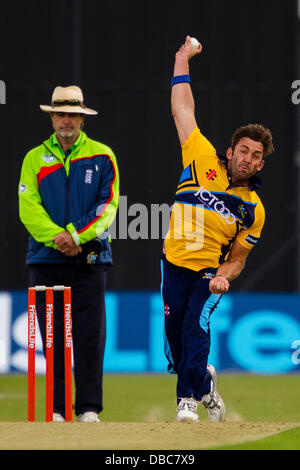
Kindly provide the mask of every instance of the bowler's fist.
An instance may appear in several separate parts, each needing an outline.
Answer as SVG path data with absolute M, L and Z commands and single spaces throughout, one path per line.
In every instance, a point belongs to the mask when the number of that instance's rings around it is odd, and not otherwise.
M 220 275 L 217 275 L 211 279 L 209 285 L 209 289 L 211 293 L 217 294 L 221 294 L 226 293 L 229 289 L 230 285 L 226 278 L 224 276 Z

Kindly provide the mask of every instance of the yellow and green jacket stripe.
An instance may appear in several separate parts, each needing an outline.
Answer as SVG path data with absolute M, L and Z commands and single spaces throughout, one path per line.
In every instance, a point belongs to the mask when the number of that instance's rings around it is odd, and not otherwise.
M 72 236 L 77 245 L 85 243 L 96 238 L 101 240 L 102 250 L 97 263 L 111 263 L 112 259 L 108 229 L 116 216 L 119 200 L 119 173 L 115 155 L 109 147 L 88 137 L 82 130 L 77 139 L 66 155 L 60 145 L 55 133 L 41 145 L 29 151 L 23 161 L 19 185 L 19 210 L 20 218 L 31 236 L 28 249 L 26 264 L 53 262 L 66 262 L 70 261 L 67 257 L 61 254 L 52 240 L 57 234 L 67 230 Z

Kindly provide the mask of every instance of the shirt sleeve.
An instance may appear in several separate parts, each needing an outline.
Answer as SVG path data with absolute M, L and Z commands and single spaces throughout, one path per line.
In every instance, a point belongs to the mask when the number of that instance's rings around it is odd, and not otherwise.
M 66 230 L 54 223 L 42 205 L 41 198 L 39 191 L 37 176 L 38 172 L 34 165 L 32 154 L 29 152 L 25 157 L 22 166 L 19 187 L 19 215 L 20 219 L 32 237 L 38 242 L 43 243 L 47 246 L 55 249 L 57 247 L 52 240 L 56 235 Z
M 200 130 L 197 126 L 189 136 L 187 140 L 182 145 L 182 155 L 183 167 L 185 168 L 194 160 L 200 158 L 208 156 L 216 156 L 216 150 L 212 144 L 201 134 Z
M 255 218 L 254 222 L 251 227 L 247 228 L 242 228 L 239 232 L 236 238 L 239 243 L 244 247 L 249 250 L 253 248 L 258 242 L 264 225 L 265 219 L 265 211 L 262 204 L 258 203 L 255 209 Z

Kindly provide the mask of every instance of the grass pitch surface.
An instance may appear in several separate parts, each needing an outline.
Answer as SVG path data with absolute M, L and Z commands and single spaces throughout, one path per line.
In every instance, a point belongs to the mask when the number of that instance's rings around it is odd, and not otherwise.
M 219 374 L 219 391 L 226 405 L 227 414 L 225 423 L 208 423 L 206 412 L 203 406 L 198 407 L 200 423 L 176 423 L 176 377 L 169 375 L 148 375 L 104 375 L 104 411 L 100 414 L 101 423 L 92 423 L 86 424 L 74 422 L 70 423 L 45 423 L 45 377 L 37 377 L 36 396 L 36 423 L 27 423 L 27 377 L 23 375 L 0 376 L 0 449 L 11 450 L 31 449 L 84 450 L 113 449 L 153 450 L 186 449 L 300 449 L 299 439 L 300 427 L 300 375 L 263 376 Z

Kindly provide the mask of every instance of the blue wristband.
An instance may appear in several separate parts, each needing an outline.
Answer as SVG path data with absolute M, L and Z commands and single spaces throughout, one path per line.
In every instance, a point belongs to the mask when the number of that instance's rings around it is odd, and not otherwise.
M 172 86 L 179 83 L 190 83 L 190 75 L 186 74 L 187 75 L 183 75 L 173 76 L 171 83 L 171 87 Z

